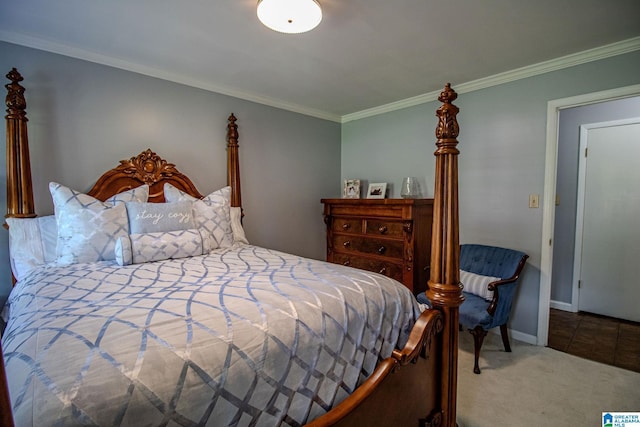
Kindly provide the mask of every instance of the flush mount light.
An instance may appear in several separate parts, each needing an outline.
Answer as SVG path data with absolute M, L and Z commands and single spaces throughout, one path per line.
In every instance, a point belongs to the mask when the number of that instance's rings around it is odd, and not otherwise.
M 284 33 L 301 33 L 309 31 L 317 26 L 322 21 L 322 11 L 319 3 L 314 0 L 258 0 L 257 13 L 258 18 L 264 25 L 273 30 Z

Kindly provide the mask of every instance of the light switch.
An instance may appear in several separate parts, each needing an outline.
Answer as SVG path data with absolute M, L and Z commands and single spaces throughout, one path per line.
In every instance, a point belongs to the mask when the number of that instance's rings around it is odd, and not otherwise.
M 538 208 L 539 206 L 539 195 L 537 194 L 530 194 L 529 197 L 529 208 Z

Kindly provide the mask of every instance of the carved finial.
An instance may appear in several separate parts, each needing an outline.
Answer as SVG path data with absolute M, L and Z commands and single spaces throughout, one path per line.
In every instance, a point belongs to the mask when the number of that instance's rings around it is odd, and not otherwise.
M 127 160 L 121 160 L 119 166 L 115 169 L 132 176 L 136 179 L 149 185 L 153 185 L 155 183 L 172 176 L 178 172 L 173 164 L 168 162 L 149 149 L 147 149 L 138 155 Z
M 453 139 L 457 138 L 459 133 L 459 129 L 456 117 L 459 110 L 454 104 L 450 103 L 457 98 L 457 94 L 451 87 L 448 82 L 438 98 L 443 104 L 436 112 L 436 116 L 440 119 L 435 133 L 439 141 Z
M 456 99 L 457 99 L 457 93 L 451 88 L 451 84 L 450 83 L 446 83 L 445 87 L 443 90 L 440 94 L 438 98 L 439 101 L 445 103 L 450 103 Z
M 26 101 L 24 97 L 24 93 L 25 89 L 18 83 L 23 81 L 23 77 L 19 73 L 16 68 L 14 68 L 5 76 L 12 82 L 5 85 L 7 92 L 6 100 L 7 112 L 6 119 L 21 119 L 26 121 Z
M 20 73 L 19 73 L 15 67 L 6 75 L 7 78 L 13 82 L 19 82 L 24 80 Z
M 227 136 L 227 142 L 231 145 L 238 145 L 238 127 L 235 123 L 237 119 L 233 113 L 228 117 Z

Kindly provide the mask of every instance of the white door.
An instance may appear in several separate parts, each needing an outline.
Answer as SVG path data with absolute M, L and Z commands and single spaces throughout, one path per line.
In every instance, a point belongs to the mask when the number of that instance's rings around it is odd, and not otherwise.
M 581 155 L 579 177 L 574 283 L 577 288 L 579 310 L 640 322 L 640 118 L 635 119 L 581 126 Z

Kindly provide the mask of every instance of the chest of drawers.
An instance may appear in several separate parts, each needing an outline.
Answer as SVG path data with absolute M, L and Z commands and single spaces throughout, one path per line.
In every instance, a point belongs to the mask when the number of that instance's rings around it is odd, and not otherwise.
M 426 290 L 429 272 L 433 210 L 433 199 L 321 199 L 324 206 L 324 217 L 327 228 L 327 261 L 384 274 L 401 282 L 415 294 Z

